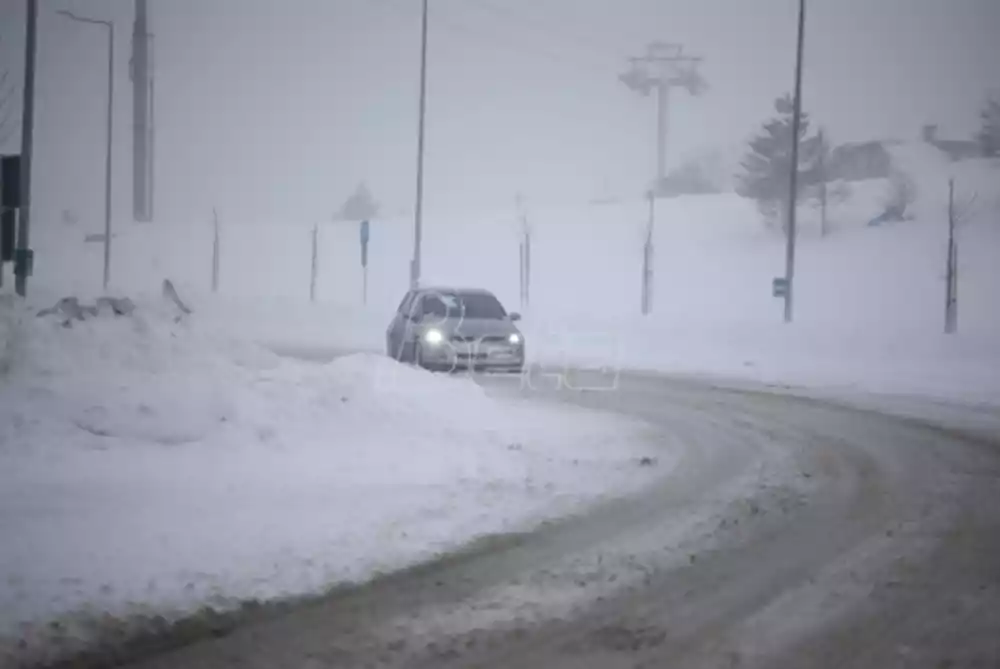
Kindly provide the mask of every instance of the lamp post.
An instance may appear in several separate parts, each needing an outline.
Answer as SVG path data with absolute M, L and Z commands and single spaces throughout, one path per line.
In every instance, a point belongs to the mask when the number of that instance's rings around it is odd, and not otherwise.
M 791 165 L 789 176 L 789 186 L 786 241 L 786 260 L 784 306 L 784 322 L 791 323 L 793 319 L 793 307 L 795 268 L 796 222 L 798 191 L 799 134 L 801 125 L 802 79 L 806 4 L 806 0 L 799 0 L 798 26 L 795 74 L 795 91 L 792 130 Z
M 425 128 L 426 103 L 427 55 L 428 20 L 428 0 L 422 1 L 421 42 L 420 79 L 417 161 L 416 192 L 414 223 L 413 255 L 410 266 L 410 283 L 411 291 L 419 286 L 421 274 L 423 223 Z
M 66 10 L 59 10 L 59 14 L 77 22 L 103 26 L 108 30 L 108 78 L 107 101 L 106 155 L 105 174 L 105 217 L 103 286 L 106 291 L 110 278 L 110 270 L 112 235 L 111 225 L 112 207 L 113 116 L 114 104 L 114 25 L 113 21 L 96 19 L 80 16 Z

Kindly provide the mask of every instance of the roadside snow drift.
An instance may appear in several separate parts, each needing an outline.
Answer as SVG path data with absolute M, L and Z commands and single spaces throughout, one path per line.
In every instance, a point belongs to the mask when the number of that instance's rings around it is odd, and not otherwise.
M 378 356 L 354 355 L 323 365 L 292 362 L 199 325 L 198 314 L 182 318 L 171 305 L 143 299 L 132 316 L 99 315 L 66 322 L 7 298 L 0 306 L 0 622 L 1 652 L 22 642 L 22 653 L 44 646 L 49 621 L 87 615 L 151 612 L 174 616 L 207 604 L 224 609 L 248 598 L 268 599 L 319 592 L 336 583 L 361 580 L 453 548 L 481 534 L 522 529 L 602 496 L 630 491 L 650 479 L 653 470 L 637 466 L 644 454 L 642 426 L 620 419 L 495 399 L 470 380 L 425 373 Z

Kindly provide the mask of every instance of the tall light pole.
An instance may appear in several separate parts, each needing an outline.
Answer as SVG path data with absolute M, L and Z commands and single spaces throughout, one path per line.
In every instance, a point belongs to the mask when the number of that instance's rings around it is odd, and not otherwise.
M 424 169 L 425 123 L 426 97 L 427 43 L 428 21 L 428 0 L 423 0 L 422 5 L 420 82 L 419 99 L 418 145 L 417 154 L 416 198 L 414 220 L 414 246 L 410 269 L 410 289 L 416 289 L 419 285 L 421 273 L 423 186 Z
M 786 246 L 786 262 L 784 302 L 784 321 L 789 324 L 793 319 L 793 306 L 795 259 L 797 195 L 798 179 L 799 136 L 801 124 L 802 76 L 804 44 L 805 14 L 805 0 L 799 0 L 798 31 L 795 76 L 795 88 L 792 129 L 791 165 L 789 176 Z
M 103 288 L 107 289 L 110 278 L 110 271 L 112 236 L 111 220 L 112 214 L 112 172 L 113 150 L 114 74 L 114 21 L 96 19 L 79 16 L 67 10 L 59 10 L 59 14 L 78 22 L 102 26 L 107 29 L 109 42 L 108 53 L 107 121 L 106 136 L 105 193 L 105 220 L 104 245 Z
M 153 84 L 151 68 L 151 37 L 148 26 L 149 22 L 148 0 L 135 0 L 132 43 L 131 72 L 133 100 L 133 216 L 136 221 L 148 222 L 153 220 L 153 176 L 152 165 L 153 119 L 152 98 Z
M 37 0 L 27 0 L 25 67 L 24 73 L 21 148 L 20 185 L 20 202 L 19 225 L 16 246 L 20 256 L 15 265 L 15 292 L 20 296 L 25 297 L 27 290 L 27 281 L 30 268 L 27 259 L 30 255 L 31 178 L 32 174 L 35 64 L 37 45 L 37 17 L 38 11 Z

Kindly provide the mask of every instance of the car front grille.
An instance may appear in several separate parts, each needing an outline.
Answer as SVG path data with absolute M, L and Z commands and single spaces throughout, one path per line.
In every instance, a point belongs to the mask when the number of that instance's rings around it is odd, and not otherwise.
M 455 342 L 466 343 L 482 343 L 489 344 L 508 343 L 508 336 L 495 336 L 497 335 L 479 337 L 463 335 L 454 335 L 450 338 Z

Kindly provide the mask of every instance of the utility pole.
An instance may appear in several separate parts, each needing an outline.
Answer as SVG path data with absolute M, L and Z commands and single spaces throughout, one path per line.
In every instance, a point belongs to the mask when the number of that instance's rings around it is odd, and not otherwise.
M 57 13 L 77 22 L 102 26 L 108 30 L 108 64 L 106 138 L 105 179 L 105 222 L 104 247 L 103 288 L 107 289 L 110 279 L 110 272 L 112 237 L 112 181 L 114 98 L 114 72 L 115 36 L 114 21 L 82 17 L 66 10 L 61 10 Z
M 19 224 L 15 256 L 15 292 L 20 296 L 27 296 L 27 281 L 31 268 L 30 234 L 31 190 L 33 144 L 33 131 L 35 92 L 35 67 L 37 44 L 37 17 L 38 11 L 37 0 L 26 0 L 27 16 L 26 20 L 25 61 L 23 93 L 20 180 L 20 201 Z
M 957 330 L 957 246 L 955 238 L 956 216 L 954 197 L 954 179 L 950 179 L 949 184 L 948 217 L 948 243 L 946 265 L 946 292 L 945 315 L 945 334 L 954 334 Z
M 789 180 L 786 243 L 786 262 L 784 304 L 784 321 L 789 324 L 793 319 L 794 274 L 795 266 L 796 218 L 798 178 L 799 135 L 801 125 L 802 77 L 805 19 L 805 0 L 800 0 L 795 74 L 795 90 L 792 129 L 792 141 Z
M 666 179 L 666 146 L 668 123 L 669 92 L 671 88 L 682 87 L 694 96 L 700 95 L 708 86 L 697 70 L 702 58 L 684 55 L 682 45 L 663 42 L 653 42 L 647 46 L 646 53 L 642 56 L 629 58 L 630 68 L 618 78 L 630 89 L 644 96 L 649 96 L 655 89 L 657 104 L 657 171 L 654 193 Z
M 152 88 L 150 35 L 148 27 L 149 18 L 147 0 L 135 0 L 135 13 L 132 42 L 131 76 L 133 88 L 133 210 L 134 220 L 138 222 L 150 222 L 153 218 L 152 194 L 153 190 L 152 149 L 152 102 Z
M 427 50 L 428 18 L 428 0 L 422 0 L 422 7 L 419 106 L 416 191 L 416 196 L 414 220 L 414 246 L 410 269 L 410 289 L 416 289 L 419 285 L 421 274 L 422 230 L 425 130 Z

